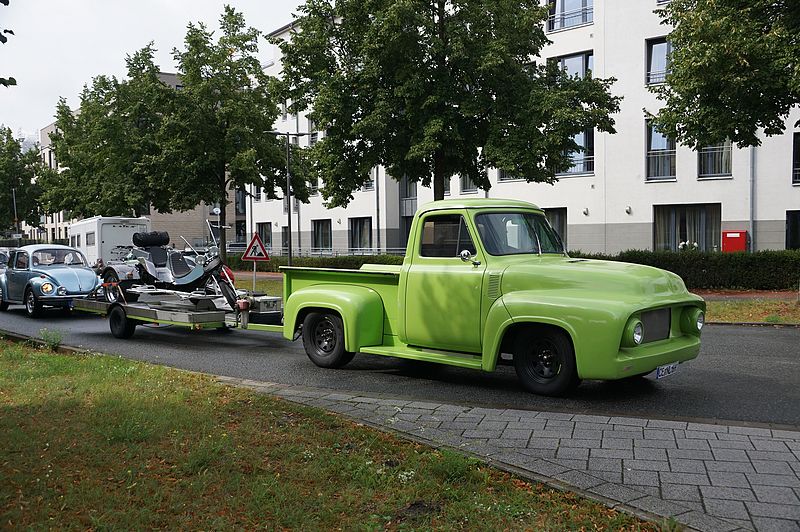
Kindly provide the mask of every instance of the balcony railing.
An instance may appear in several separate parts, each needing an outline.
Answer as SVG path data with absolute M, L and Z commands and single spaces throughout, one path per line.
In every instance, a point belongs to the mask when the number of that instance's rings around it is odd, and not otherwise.
M 572 156 L 572 166 L 565 171 L 557 173 L 559 175 L 566 175 L 589 174 L 594 173 L 594 156 L 577 154 Z
M 588 6 L 577 10 L 551 14 L 548 19 L 547 28 L 549 32 L 557 31 L 576 26 L 588 24 L 593 22 L 593 6 Z
M 800 184 L 800 167 L 793 169 L 792 178 L 792 183 L 795 184 Z
M 704 178 L 731 176 L 731 148 L 728 144 L 727 146 L 717 146 L 701 148 L 698 152 L 698 178 Z
M 400 216 L 412 216 L 416 213 L 417 207 L 417 198 L 416 197 L 412 198 L 402 198 L 400 201 Z
M 649 85 L 662 84 L 666 82 L 666 77 L 670 70 L 656 70 L 654 71 L 648 71 L 646 77 L 646 83 Z
M 674 179 L 676 176 L 676 152 L 673 148 L 672 150 L 655 150 L 647 152 L 647 180 L 653 180 Z

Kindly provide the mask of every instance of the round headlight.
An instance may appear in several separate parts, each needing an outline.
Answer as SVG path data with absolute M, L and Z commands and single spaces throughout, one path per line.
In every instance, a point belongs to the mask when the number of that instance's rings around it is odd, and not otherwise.
M 66 295 L 67 293 L 67 288 L 62 286 L 57 289 L 57 294 L 61 296 Z
M 702 329 L 704 325 L 704 312 L 701 311 L 697 314 L 696 319 L 696 326 L 698 331 L 702 330 Z
M 41 292 L 44 294 L 48 294 L 53 292 L 54 288 L 52 284 L 48 282 L 46 282 L 41 285 Z
M 637 322 L 633 329 L 632 337 L 633 341 L 636 345 L 640 345 L 642 343 L 644 334 L 643 325 L 641 322 Z
M 686 334 L 698 334 L 704 326 L 705 320 L 704 311 L 700 308 L 692 306 L 685 308 L 681 316 L 681 330 Z

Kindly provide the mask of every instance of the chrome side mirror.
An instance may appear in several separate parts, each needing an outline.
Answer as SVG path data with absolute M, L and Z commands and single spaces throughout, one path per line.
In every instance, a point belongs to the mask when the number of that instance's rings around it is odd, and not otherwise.
M 478 266 L 481 264 L 480 261 L 476 261 L 472 259 L 472 255 L 470 251 L 465 249 L 460 252 L 460 257 L 463 262 L 469 262 L 474 266 Z

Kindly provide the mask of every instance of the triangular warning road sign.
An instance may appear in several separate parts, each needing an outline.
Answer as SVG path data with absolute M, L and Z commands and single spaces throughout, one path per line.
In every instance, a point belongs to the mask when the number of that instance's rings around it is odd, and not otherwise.
M 256 261 L 269 261 L 270 258 L 264 245 L 258 233 L 254 233 L 253 237 L 241 259 L 243 260 Z

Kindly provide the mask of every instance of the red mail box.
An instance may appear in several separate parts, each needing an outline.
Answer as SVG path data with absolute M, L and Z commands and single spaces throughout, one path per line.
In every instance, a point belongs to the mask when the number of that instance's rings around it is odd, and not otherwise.
M 742 230 L 738 231 L 723 231 L 722 236 L 722 252 L 732 252 L 747 251 L 747 238 L 748 234 L 746 230 Z

